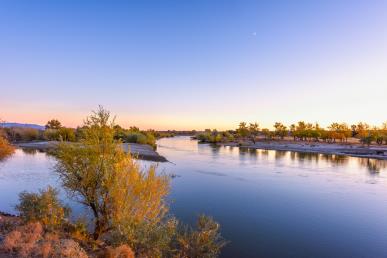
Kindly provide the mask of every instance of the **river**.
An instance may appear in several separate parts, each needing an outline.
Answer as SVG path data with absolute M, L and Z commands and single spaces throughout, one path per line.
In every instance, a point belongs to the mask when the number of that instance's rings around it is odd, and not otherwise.
M 213 216 L 221 225 L 223 236 L 230 242 L 224 249 L 221 257 L 372 257 L 387 257 L 387 161 L 331 155 L 312 154 L 282 151 L 253 150 L 234 147 L 222 147 L 205 144 L 199 144 L 188 137 L 164 138 L 158 141 L 158 152 L 169 160 L 169 163 L 160 163 L 157 169 L 161 172 L 174 175 L 170 197 L 171 212 L 184 222 L 194 223 L 197 215 L 203 213 Z M 42 152 L 24 151 L 19 149 L 12 157 L 0 164 L 0 210 L 13 213 L 19 191 L 35 191 L 50 184 L 58 187 L 59 183 L 56 175 L 52 170 L 56 160 Z M 77 212 L 81 212 L 80 208 L 70 202 Z M 151 162 L 140 161 L 145 167 Z M 65 199 L 65 193 L 60 194 Z

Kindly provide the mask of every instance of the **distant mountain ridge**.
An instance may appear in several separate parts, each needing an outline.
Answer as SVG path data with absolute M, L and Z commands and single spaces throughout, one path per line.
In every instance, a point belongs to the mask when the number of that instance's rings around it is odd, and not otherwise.
M 21 123 L 7 122 L 3 122 L 5 123 L 0 123 L 0 127 L 10 128 L 11 127 L 16 127 L 31 128 L 41 130 L 45 130 L 45 126 L 40 125 L 36 124 Z

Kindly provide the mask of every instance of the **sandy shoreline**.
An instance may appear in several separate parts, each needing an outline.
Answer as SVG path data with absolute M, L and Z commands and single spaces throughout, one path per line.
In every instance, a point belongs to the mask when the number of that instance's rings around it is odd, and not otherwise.
M 131 152 L 136 158 L 144 160 L 160 162 L 167 162 L 166 158 L 158 154 L 151 146 L 133 143 L 122 143 L 123 147 L 126 152 L 130 149 Z M 53 141 L 47 142 L 49 141 L 43 141 L 39 142 L 35 142 L 19 143 L 15 144 L 16 147 L 24 149 L 35 149 L 43 151 L 48 151 L 56 148 L 58 142 Z
M 244 144 L 241 146 L 236 143 L 225 143 L 221 145 L 226 146 L 231 146 L 245 148 L 271 150 L 291 151 L 298 152 L 314 153 L 325 154 L 342 155 L 355 157 L 370 158 L 383 160 L 387 160 L 387 146 L 384 145 L 380 146 L 374 146 L 368 147 L 360 145 L 354 144 L 343 144 L 331 143 L 333 144 L 310 142 L 302 142 L 280 141 L 262 141 L 254 143 Z

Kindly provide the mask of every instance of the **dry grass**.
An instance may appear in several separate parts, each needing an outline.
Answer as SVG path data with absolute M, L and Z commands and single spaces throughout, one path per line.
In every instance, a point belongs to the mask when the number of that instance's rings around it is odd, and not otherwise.
M 59 235 L 51 233 L 44 233 L 44 230 L 41 224 L 37 222 L 38 223 L 30 223 L 23 226 L 20 226 L 6 235 L 4 240 L 0 246 L 0 250 L 6 254 L 18 257 L 41 257 L 46 258 L 50 257 L 57 258 L 63 257 L 74 258 L 87 258 L 88 256 L 84 250 L 80 247 L 78 243 L 71 239 L 60 239 Z
M 132 250 L 129 246 L 125 245 L 121 245 L 121 246 L 114 248 L 109 247 L 107 248 L 102 256 L 99 257 L 101 258 L 135 258 L 134 252 Z

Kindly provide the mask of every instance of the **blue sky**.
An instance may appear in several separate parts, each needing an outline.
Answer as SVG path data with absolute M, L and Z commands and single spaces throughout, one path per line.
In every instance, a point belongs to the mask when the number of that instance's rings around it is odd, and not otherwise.
M 257 121 L 264 127 L 270 127 L 276 120 L 289 124 L 299 120 L 318 121 L 325 126 L 333 121 L 345 121 L 349 123 L 364 121 L 377 125 L 387 120 L 386 104 L 387 94 L 387 1 L 206 1 L 202 0 L 158 1 L 6 1 L 0 1 L 0 117 L 8 121 L 43 123 L 54 116 L 70 127 L 81 124 L 84 117 L 101 104 L 117 115 L 117 122 L 125 126 L 137 125 L 143 128 L 174 129 L 234 128 L 240 121 Z

